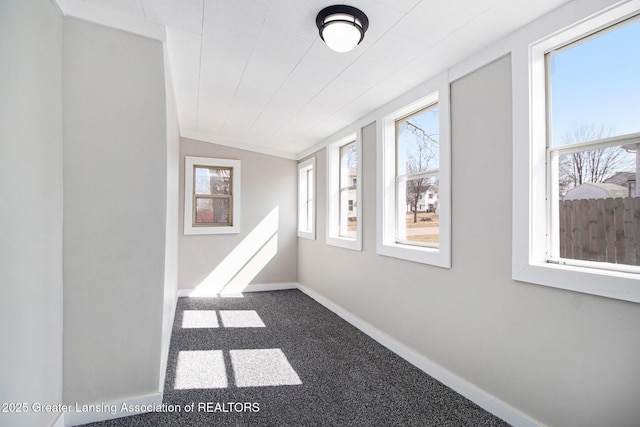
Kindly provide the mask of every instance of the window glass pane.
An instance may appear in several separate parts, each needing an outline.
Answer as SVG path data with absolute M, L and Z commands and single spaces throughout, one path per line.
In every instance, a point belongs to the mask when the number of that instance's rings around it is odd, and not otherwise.
M 313 190 L 314 186 L 313 177 L 313 169 L 309 168 L 306 172 L 306 180 L 307 184 L 306 195 L 306 219 L 305 230 L 309 232 L 312 228 L 313 212 L 312 213 L 313 205 Z
M 339 175 L 340 189 L 339 212 L 339 236 L 344 237 L 353 238 L 357 238 L 357 213 L 356 204 L 357 190 L 356 186 L 357 182 L 358 155 L 355 141 L 340 148 L 340 170 Z
M 340 148 L 340 188 L 355 186 L 356 181 L 358 161 L 357 156 L 357 149 L 355 141 Z
M 201 198 L 196 198 L 195 220 L 195 224 L 226 224 L 230 223 L 230 198 Z
M 310 165 L 301 167 L 299 165 L 298 178 L 298 231 L 308 233 L 313 232 L 314 228 L 314 178 L 313 180 L 314 174 L 313 167 Z
M 231 168 L 221 168 L 195 167 L 195 194 L 208 195 L 229 195 L 231 190 Z
M 340 191 L 340 230 L 339 235 L 342 237 L 357 238 L 357 225 L 356 196 L 356 188 L 348 188 Z
M 598 33 L 594 36 L 548 55 L 551 131 L 551 146 L 559 146 L 633 133 L 640 132 L 640 70 L 640 20 L 636 20 Z
M 397 164 L 397 175 L 411 174 L 439 168 L 439 109 L 437 103 L 431 106 L 396 122 Z
M 558 171 L 558 179 L 553 180 L 554 192 L 559 201 L 558 205 L 557 238 L 558 242 L 557 255 L 561 258 L 635 265 L 640 265 L 640 200 L 637 196 L 636 181 L 636 159 L 638 144 L 631 146 L 622 146 L 593 149 L 569 154 L 555 155 L 552 159 Z
M 439 242 L 439 225 L 438 192 L 439 181 L 437 176 L 432 175 L 412 179 L 402 178 L 397 179 L 397 214 L 398 218 L 396 230 L 396 238 L 398 243 L 406 243 L 431 246 L 437 246 Z

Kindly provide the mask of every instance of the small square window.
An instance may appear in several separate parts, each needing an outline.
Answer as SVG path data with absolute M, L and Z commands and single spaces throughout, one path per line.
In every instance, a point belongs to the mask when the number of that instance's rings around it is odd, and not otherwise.
M 235 160 L 193 157 L 187 156 L 185 160 L 185 207 L 184 230 L 185 234 L 222 234 L 239 232 L 238 224 L 240 199 L 240 160 Z

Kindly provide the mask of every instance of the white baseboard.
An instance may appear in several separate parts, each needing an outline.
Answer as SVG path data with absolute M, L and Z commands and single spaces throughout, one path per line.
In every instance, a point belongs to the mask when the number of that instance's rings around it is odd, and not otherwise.
M 543 426 L 543 424 L 451 372 L 391 337 L 360 318 L 354 315 L 342 307 L 314 291 L 298 283 L 298 289 L 366 334 L 384 346 L 426 373 L 484 409 L 514 426 L 531 427 Z
M 298 283 L 294 282 L 284 282 L 280 283 L 255 284 L 249 285 L 243 292 L 253 292 L 272 291 L 298 289 Z
M 255 284 L 250 284 L 245 287 L 242 291 L 243 293 L 248 292 L 253 292 L 272 291 L 283 290 L 296 289 L 298 288 L 298 284 L 294 282 L 283 282 L 279 283 Z M 178 289 L 178 297 L 190 297 L 197 290 L 193 288 L 191 289 Z M 217 294 L 215 295 L 205 295 L 213 297 L 218 296 Z M 204 295 L 198 295 L 199 298 Z
M 154 407 L 162 405 L 162 393 L 155 393 L 147 395 L 105 402 L 93 403 L 84 410 L 84 404 L 77 403 L 72 405 L 75 409 L 64 414 L 64 423 L 65 427 L 70 427 L 90 423 L 114 419 L 154 411 Z M 123 410 L 125 406 L 128 407 L 133 406 L 132 410 Z M 135 411 L 135 406 L 144 409 Z

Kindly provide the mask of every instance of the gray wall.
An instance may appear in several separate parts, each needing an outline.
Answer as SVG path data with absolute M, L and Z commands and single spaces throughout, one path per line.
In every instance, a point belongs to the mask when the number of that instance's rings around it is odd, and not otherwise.
M 640 367 L 638 363 L 640 314 L 637 304 L 511 281 L 512 129 L 510 57 L 505 57 L 451 84 L 452 148 L 452 268 L 448 270 L 375 255 L 375 208 L 376 132 L 373 124 L 363 128 L 363 252 L 354 252 L 324 244 L 325 218 L 325 185 L 318 185 L 317 227 L 318 241 L 298 239 L 298 281 L 448 370 L 545 424 L 561 426 L 633 426 L 640 418 Z M 317 153 L 318 183 L 325 180 L 325 154 L 323 150 Z
M 62 401 L 62 211 L 62 153 L 61 56 L 62 22 L 58 11 L 49 0 L 17 1 L 0 1 L 0 139 L 0 343 L 0 402 L 39 402 L 55 404 Z M 47 426 L 56 419 L 57 414 L 30 412 L 26 414 L 0 413 L 0 425 L 23 426 Z
M 167 133 L 163 50 L 161 42 L 77 20 L 66 18 L 63 35 L 64 180 L 64 401 L 86 403 L 99 402 L 157 392 L 161 357 L 161 340 L 163 310 L 167 180 Z
M 178 247 L 179 229 L 178 225 L 179 205 L 179 159 L 180 141 L 175 100 L 170 78 L 166 55 L 165 51 L 165 82 L 167 117 L 167 190 L 166 199 L 167 203 L 166 222 L 165 271 L 162 337 L 162 347 L 159 386 L 159 390 L 163 392 L 167 363 L 176 305 L 178 282 Z
M 227 256 L 255 229 L 257 225 L 277 207 L 278 208 L 277 253 L 261 271 L 249 282 L 255 284 L 296 282 L 297 245 L 296 238 L 297 163 L 295 161 L 209 143 L 196 141 L 183 138 L 181 142 L 180 168 L 180 193 L 179 286 L 182 290 L 195 288 L 224 261 Z M 192 156 L 237 159 L 241 160 L 242 179 L 241 198 L 241 234 L 219 235 L 183 235 L 184 197 L 184 156 Z M 254 251 L 260 248 L 250 248 Z

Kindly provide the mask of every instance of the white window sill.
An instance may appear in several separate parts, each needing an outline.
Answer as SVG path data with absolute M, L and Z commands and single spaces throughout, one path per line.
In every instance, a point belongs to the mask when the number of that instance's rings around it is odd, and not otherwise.
M 311 240 L 315 240 L 316 239 L 315 232 L 306 232 L 298 230 L 297 235 L 298 237 Z
M 583 293 L 633 302 L 640 303 L 640 275 L 636 273 L 631 273 L 570 265 L 546 263 L 532 263 L 512 273 L 514 280 Z
M 185 225 L 184 234 L 187 235 L 204 235 L 227 234 L 240 234 L 240 226 L 232 226 L 210 227 L 196 227 L 189 225 Z
M 446 256 L 446 252 L 439 248 L 422 247 L 392 243 L 388 243 L 386 244 L 379 244 L 377 247 L 377 254 L 402 259 L 409 261 L 431 265 L 444 268 L 451 268 L 450 258 Z
M 334 246 L 357 251 L 362 251 L 362 244 L 360 239 L 349 238 L 334 236 L 327 236 L 326 243 L 328 245 Z

